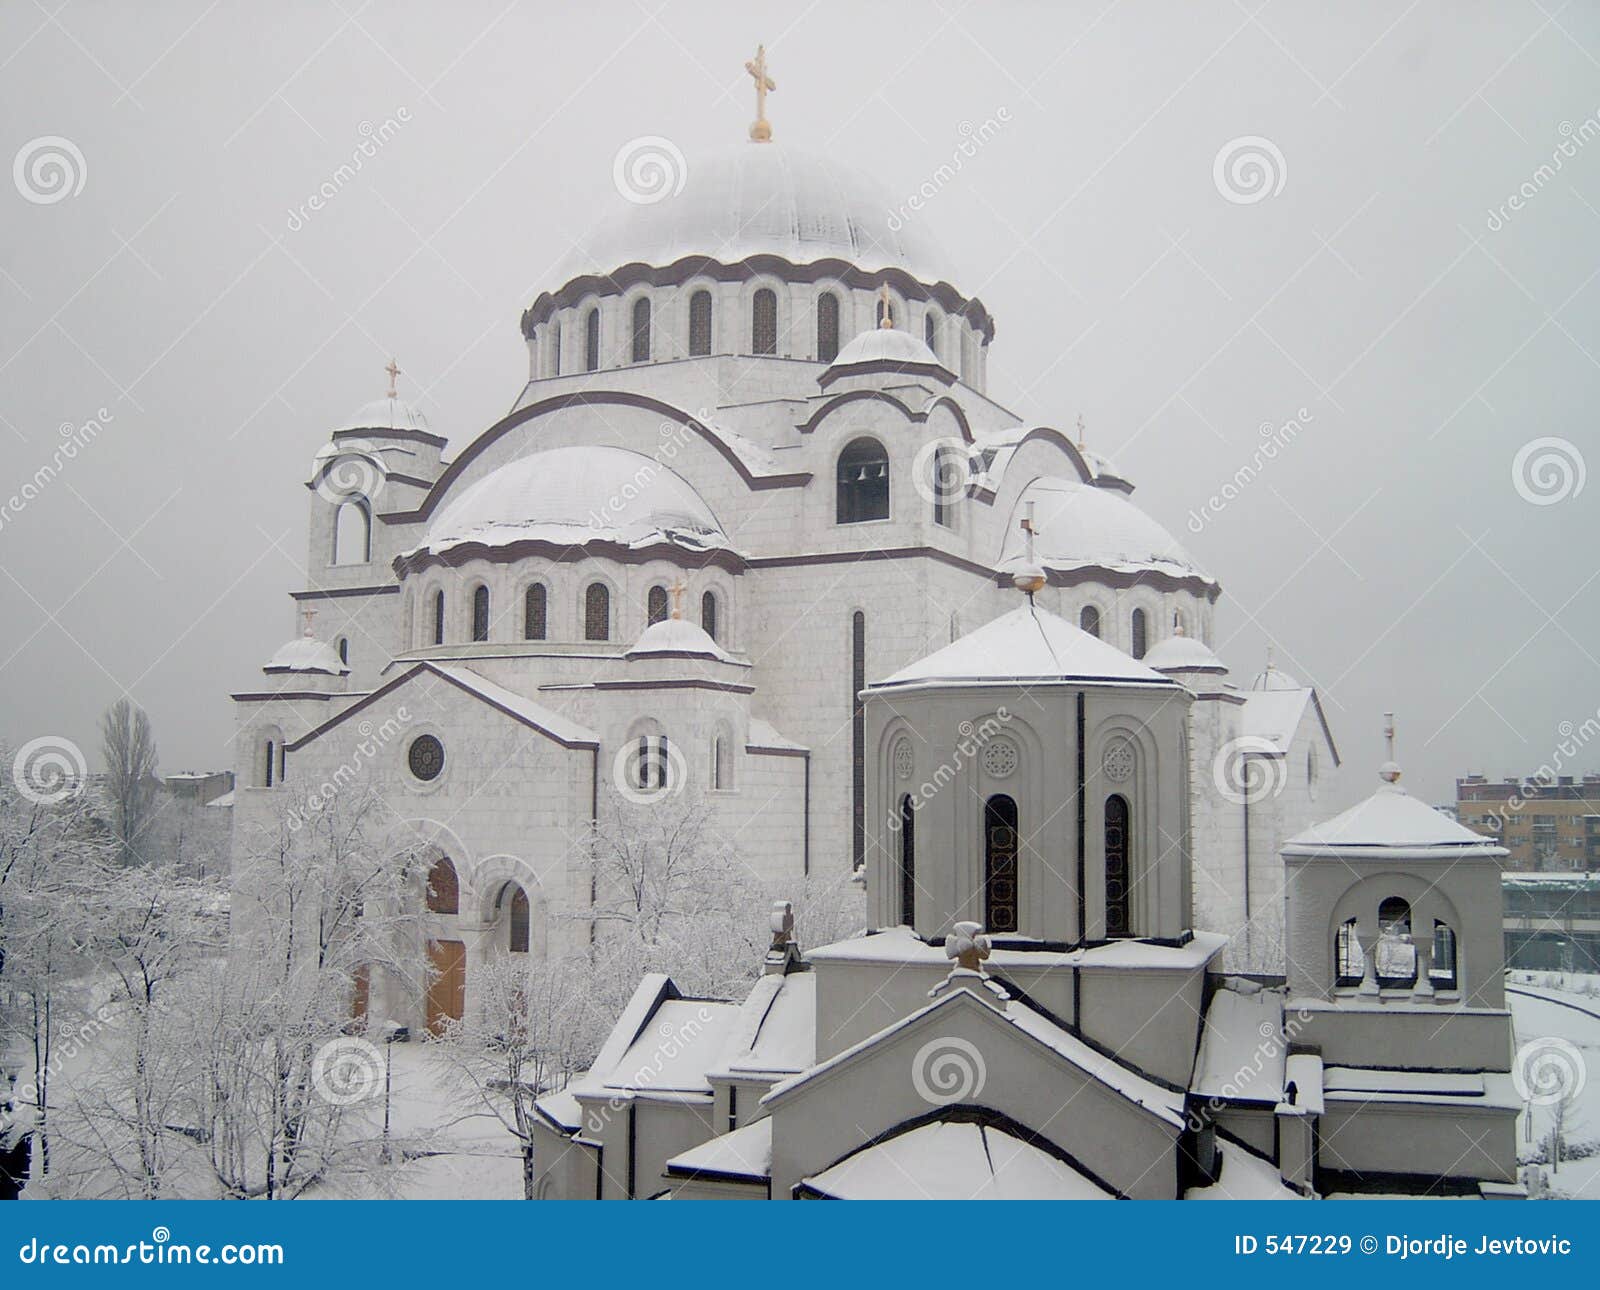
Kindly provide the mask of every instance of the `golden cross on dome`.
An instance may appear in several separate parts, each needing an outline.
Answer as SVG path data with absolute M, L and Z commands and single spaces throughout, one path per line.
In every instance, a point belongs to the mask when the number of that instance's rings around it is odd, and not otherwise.
M 1084 420 L 1080 412 L 1077 419 L 1078 442 L 1077 445 L 1080 453 L 1086 450 L 1086 430 Z
M 384 370 L 389 374 L 389 387 L 387 393 L 387 397 L 392 400 L 397 398 L 396 379 L 402 373 L 392 356 L 389 363 Z
M 1026 505 L 1026 513 L 1019 526 L 1025 535 L 1026 560 L 1030 565 L 1034 563 L 1034 540 L 1038 530 L 1034 516 L 1035 503 L 1030 500 Z
M 673 606 L 671 616 L 674 620 L 681 619 L 681 599 L 687 589 L 680 578 L 668 589 L 673 598 Z
M 304 622 L 303 636 L 308 637 L 314 637 L 313 621 L 318 610 L 308 604 L 301 612 Z
M 778 87 L 768 74 L 764 45 L 759 45 L 755 60 L 746 60 L 745 69 L 754 81 L 757 113 L 755 122 L 750 126 L 750 137 L 753 142 L 769 142 L 772 135 L 771 125 L 766 118 L 765 109 L 766 95 Z
M 894 329 L 892 297 L 886 281 L 879 286 L 880 311 L 879 328 Z

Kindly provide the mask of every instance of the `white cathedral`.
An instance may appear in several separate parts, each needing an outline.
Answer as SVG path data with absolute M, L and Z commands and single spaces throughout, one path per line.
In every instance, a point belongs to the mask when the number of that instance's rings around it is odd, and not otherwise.
M 529 377 L 505 417 L 444 453 L 449 441 L 391 388 L 335 430 L 312 464 L 307 585 L 295 593 L 297 633 L 238 694 L 236 828 L 249 828 L 358 767 L 435 851 L 425 899 L 430 984 L 420 999 L 377 981 L 359 1006 L 421 1030 L 474 1007 L 474 975 L 496 954 L 559 955 L 580 947 L 593 890 L 573 842 L 612 797 L 694 789 L 747 864 L 772 886 L 854 871 L 865 885 L 867 934 L 804 953 L 781 906 L 764 975 L 742 1003 L 685 999 L 668 978 L 645 980 L 588 1074 L 540 1102 L 540 1193 L 580 1197 L 1133 1197 L 1516 1193 L 1511 1031 L 1499 974 L 1499 850 L 1386 782 L 1361 806 L 1317 825 L 1340 761 L 1315 692 L 1272 666 L 1241 687 L 1211 648 L 1219 584 L 1131 500 L 1134 484 L 1072 434 L 1021 421 L 987 391 L 992 315 L 958 287 L 916 221 L 890 231 L 891 202 L 860 174 L 775 143 L 760 111 L 748 144 L 689 167 L 682 189 L 605 215 L 522 317 Z

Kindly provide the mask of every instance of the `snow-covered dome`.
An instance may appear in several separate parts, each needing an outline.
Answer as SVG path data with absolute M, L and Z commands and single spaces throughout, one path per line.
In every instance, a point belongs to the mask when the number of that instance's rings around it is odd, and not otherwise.
M 1197 578 L 1213 587 L 1217 584 L 1164 528 L 1141 511 L 1121 493 L 1054 476 L 1041 476 L 1023 488 L 1008 524 L 999 566 L 1008 572 L 1024 560 L 1024 539 L 1019 525 L 1029 503 L 1035 504 L 1035 561 L 1048 569 L 1064 571 L 1089 567 L 1124 572 L 1161 572 L 1177 578 Z
M 1283 691 L 1298 690 L 1306 688 L 1292 675 L 1278 668 L 1275 664 L 1269 663 L 1264 671 L 1257 674 L 1250 687 L 1254 691 Z
M 647 627 L 627 653 L 626 658 L 697 656 L 711 658 L 721 661 L 732 661 L 730 656 L 700 626 L 683 619 L 670 617 Z
M 1348 850 L 1363 853 L 1396 851 L 1437 853 L 1444 859 L 1459 858 L 1464 852 L 1481 849 L 1497 855 L 1507 854 L 1492 839 L 1466 828 L 1410 794 L 1398 784 L 1399 768 L 1388 762 L 1381 773 L 1385 780 L 1371 796 L 1330 820 L 1316 824 L 1289 840 L 1284 849 L 1285 854 L 1304 855 Z
M 332 646 L 314 637 L 302 635 L 287 642 L 275 652 L 263 669 L 267 674 L 292 673 L 320 673 L 333 676 L 347 675 L 350 670 Z
M 364 405 L 353 413 L 336 431 L 383 430 L 409 430 L 432 434 L 425 415 L 399 398 L 380 398 Z
M 909 332 L 897 328 L 880 326 L 862 333 L 847 343 L 818 380 L 824 388 L 837 379 L 857 371 L 881 372 L 886 371 L 938 376 L 947 384 L 955 378 L 923 341 Z
M 799 266 L 837 259 L 869 272 L 896 267 L 931 285 L 947 277 L 944 258 L 916 221 L 890 228 L 897 202 L 870 177 L 813 154 L 775 143 L 747 143 L 725 154 L 702 160 L 658 154 L 662 167 L 651 177 L 643 155 L 637 156 L 639 187 L 654 198 L 656 177 L 668 184 L 668 193 L 652 201 L 626 201 L 561 262 L 556 281 L 565 282 L 582 275 L 608 273 L 633 262 L 663 267 L 689 257 L 708 257 L 727 264 L 760 254 L 774 255 Z M 619 188 L 631 187 L 626 170 L 618 178 Z
M 1165 673 L 1186 672 L 1225 674 L 1228 668 L 1201 639 L 1184 635 L 1173 635 L 1159 642 L 1148 650 L 1143 660 L 1149 667 Z
M 584 445 L 542 451 L 504 465 L 468 487 L 446 504 L 431 524 L 423 544 L 406 555 L 425 551 L 435 553 L 466 544 L 504 546 L 521 541 L 544 541 L 567 546 L 605 540 L 636 548 L 667 542 L 694 550 L 729 547 L 728 539 L 706 503 L 684 479 L 652 458 L 614 447 Z

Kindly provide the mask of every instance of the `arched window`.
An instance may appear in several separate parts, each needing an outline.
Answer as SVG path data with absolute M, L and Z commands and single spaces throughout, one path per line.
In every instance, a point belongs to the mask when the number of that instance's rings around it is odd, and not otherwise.
M 336 648 L 341 662 L 348 665 L 349 661 L 349 645 L 348 638 L 342 636 L 338 639 Z
M 591 641 L 605 641 L 610 639 L 610 591 L 604 584 L 596 582 L 589 585 L 585 592 L 585 639 Z
M 1456 990 L 1458 986 L 1458 961 L 1456 937 L 1454 930 L 1442 921 L 1435 919 L 1429 977 L 1429 982 L 1437 990 Z
M 369 507 L 365 499 L 353 498 L 340 503 L 335 513 L 333 555 L 331 563 L 335 565 L 368 563 L 371 558 L 371 516 Z
M 875 323 L 879 328 L 893 325 L 893 313 L 892 302 L 884 299 L 880 293 L 876 301 L 875 310 Z
M 929 350 L 937 353 L 936 346 L 936 324 L 932 313 L 927 313 L 924 320 L 924 335 L 925 343 Z
M 441 589 L 435 592 L 433 596 L 433 644 L 444 644 L 445 634 L 445 592 Z
M 861 696 L 866 684 L 865 637 L 865 614 L 861 611 L 854 611 L 851 621 L 851 688 L 850 697 L 852 713 L 852 854 L 854 867 L 858 870 L 864 866 L 865 852 L 865 707 Z
M 665 790 L 671 788 L 671 773 L 668 736 L 662 735 L 645 735 L 639 737 L 632 770 L 632 787 L 642 790 Z
M 1016 932 L 1018 928 L 1018 859 L 1019 843 L 1017 803 L 1007 795 L 995 795 L 987 800 L 984 810 L 985 898 L 985 929 L 992 933 Z
M 965 496 L 966 483 L 961 474 L 964 468 L 961 457 L 946 446 L 937 448 L 931 462 L 933 477 L 930 483 L 933 496 L 933 519 L 936 525 L 954 528 L 957 502 Z
M 273 787 L 275 781 L 276 761 L 276 748 L 275 743 L 272 739 L 268 739 L 265 744 L 265 759 L 264 774 L 262 782 L 265 787 Z
M 1131 655 L 1136 659 L 1142 659 L 1147 654 L 1148 642 L 1147 615 L 1143 609 L 1135 608 L 1131 616 Z
M 456 869 L 448 857 L 442 856 L 431 866 L 427 877 L 426 907 L 429 912 L 444 914 L 457 914 L 459 910 L 459 885 Z
M 877 440 L 863 436 L 849 443 L 839 457 L 837 472 L 836 518 L 838 523 L 845 524 L 888 518 L 890 513 L 890 496 L 887 452 Z
M 1131 880 L 1130 834 L 1130 813 L 1128 800 L 1119 794 L 1113 794 L 1106 799 L 1104 829 L 1106 932 L 1107 938 L 1131 935 L 1130 910 Z
M 838 297 L 831 292 L 824 292 L 818 297 L 816 314 L 817 332 L 817 357 L 819 361 L 831 363 L 839 353 L 840 310 Z
M 1379 937 L 1374 956 L 1374 966 L 1379 987 L 1404 988 L 1415 984 L 1417 959 L 1415 945 L 1411 938 L 1412 918 L 1410 903 L 1397 895 L 1383 899 L 1379 907 Z
M 721 733 L 714 737 L 712 745 L 712 787 L 719 790 L 725 790 L 731 787 L 731 777 L 727 754 L 727 741 Z
M 536 583 L 528 587 L 525 594 L 524 623 L 524 640 L 545 640 L 547 635 L 548 592 L 544 584 Z
M 707 356 L 711 353 L 712 341 L 712 297 L 710 291 L 698 290 L 691 297 L 689 307 L 689 342 L 688 351 L 691 356 Z
M 552 320 L 550 327 L 550 376 L 557 376 L 561 375 L 561 326 L 559 321 Z
M 591 307 L 585 318 L 585 370 L 591 372 L 598 369 L 600 361 L 600 313 L 598 307 Z
M 1089 635 L 1099 638 L 1101 634 L 1101 617 L 1099 609 L 1092 605 L 1087 605 L 1080 612 L 1080 628 Z
M 915 810 L 911 796 L 907 794 L 902 796 L 900 804 L 900 855 L 899 860 L 900 898 L 900 923 L 909 926 L 915 926 Z
M 761 288 L 754 293 L 752 304 L 752 332 L 751 353 L 759 355 L 775 355 L 777 351 L 777 296 L 770 288 Z
M 661 585 L 655 585 L 650 588 L 647 594 L 647 625 L 653 625 L 667 619 L 669 612 L 669 600 L 667 588 Z
M 482 642 L 489 640 L 490 614 L 490 595 L 488 587 L 480 584 L 473 592 L 471 634 L 472 641 Z
M 632 327 L 631 360 L 636 363 L 649 361 L 651 356 L 651 302 L 647 296 L 640 296 L 632 305 Z
M 701 627 L 713 641 L 717 640 L 718 622 L 718 612 L 717 599 L 714 593 L 709 590 L 703 593 L 701 601 Z
M 529 900 L 523 888 L 514 885 L 510 888 L 511 892 L 508 914 L 508 950 L 512 953 L 527 953 L 530 945 L 530 911 Z
M 1364 955 L 1360 946 L 1357 934 L 1358 919 L 1352 917 L 1341 924 L 1335 936 L 1335 986 L 1340 987 L 1352 987 L 1360 984 L 1363 978 L 1365 967 Z

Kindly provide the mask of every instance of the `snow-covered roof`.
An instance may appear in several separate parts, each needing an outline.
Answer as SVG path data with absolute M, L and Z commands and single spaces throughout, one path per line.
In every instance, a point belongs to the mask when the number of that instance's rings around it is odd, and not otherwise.
M 818 379 L 824 388 L 837 378 L 848 375 L 855 369 L 866 368 L 873 371 L 889 370 L 906 374 L 942 376 L 946 384 L 955 377 L 927 345 L 912 333 L 892 327 L 880 327 L 863 332 L 848 342 Z
M 1184 1200 L 1299 1200 L 1310 1199 L 1285 1184 L 1278 1166 L 1238 1144 L 1219 1137 L 1218 1144 L 1221 1161 L 1221 1168 L 1217 1181 L 1211 1185 L 1189 1188 L 1185 1193 Z
M 716 1176 L 764 1181 L 770 1177 L 772 1164 L 772 1121 L 769 1116 L 704 1142 L 666 1161 L 666 1172 L 678 1176 Z
M 263 671 L 269 674 L 286 673 L 321 673 L 335 676 L 348 675 L 349 669 L 332 646 L 314 637 L 301 635 L 287 642 L 276 651 L 264 666 Z
M 1506 855 L 1492 840 L 1465 827 L 1412 796 L 1396 782 L 1384 782 L 1371 796 L 1328 821 L 1313 825 L 1289 840 L 1283 849 L 1285 855 L 1307 856 L 1326 852 L 1385 855 L 1401 852 L 1422 857 L 1432 854 L 1451 860 L 1467 855 Z
M 613 1069 L 603 1076 L 603 1087 L 609 1090 L 667 1094 L 679 1093 L 708 1095 L 712 1092 L 707 1076 L 737 1018 L 738 1007 L 726 1002 L 679 998 L 662 1001 Z
M 1239 735 L 1261 743 L 1257 752 L 1287 754 L 1312 695 L 1310 688 L 1283 689 L 1249 691 L 1239 713 Z
M 1270 662 L 1265 669 L 1254 677 L 1250 687 L 1252 691 L 1298 691 L 1306 688 L 1294 677 Z
M 1094 567 L 1117 572 L 1158 572 L 1181 578 L 1196 578 L 1210 586 L 1218 585 L 1164 527 L 1141 511 L 1123 493 L 1059 476 L 1040 476 L 1022 489 L 1006 526 L 999 567 L 1008 571 L 1025 561 L 1025 541 L 1020 525 L 1030 503 L 1034 504 L 1034 560 L 1048 569 L 1066 571 Z
M 353 413 L 335 430 L 369 430 L 378 431 L 400 429 L 432 433 L 426 417 L 411 405 L 397 398 L 381 398 L 365 404 Z
M 596 744 L 599 737 L 593 730 L 522 695 L 486 678 L 467 667 L 455 664 L 429 661 L 419 666 L 434 672 L 525 722 L 542 730 L 564 744 Z
M 1191 1090 L 1201 1097 L 1276 1104 L 1283 1098 L 1286 1047 L 1282 1035 L 1284 997 L 1282 992 L 1250 987 L 1250 983 L 1239 982 L 1216 991 L 1206 1012 Z
M 872 689 L 912 686 L 1001 683 L 1097 682 L 1173 687 L 1174 681 L 1051 612 L 1026 602 L 883 680 L 873 683 Z
M 810 1192 L 838 1199 L 1057 1200 L 1113 1199 L 1113 1194 L 1063 1160 L 996 1127 L 973 1122 L 940 1120 L 928 1123 L 862 1149 L 802 1183 Z
M 1357 1068 L 1330 1066 L 1324 1070 L 1324 1096 L 1327 1101 L 1419 1103 L 1437 1105 L 1491 1106 L 1500 1109 L 1521 1109 L 1523 1103 L 1510 1074 L 1491 1072 L 1434 1072 L 1399 1069 Z
M 207 808 L 231 808 L 235 802 L 235 790 L 230 790 L 206 803 Z
M 786 752 L 808 752 L 807 747 L 783 735 L 767 721 L 753 717 L 749 721 L 747 743 L 747 748 L 776 750 Z
M 810 972 L 795 972 L 759 977 L 741 1009 L 739 1021 L 731 1032 L 723 1056 L 723 1073 L 730 1075 L 790 1075 L 807 1069 L 816 1061 L 816 976 Z
M 632 659 L 663 655 L 670 656 L 687 655 L 702 656 L 724 662 L 733 662 L 732 657 L 698 625 L 683 619 L 669 617 L 647 627 L 627 653 L 626 657 Z
M 1157 643 L 1147 651 L 1143 661 L 1150 668 L 1164 672 L 1187 672 L 1225 674 L 1228 669 L 1216 654 L 1199 638 L 1186 635 L 1173 635 Z
M 707 257 L 727 264 L 764 253 L 800 266 L 837 258 L 868 272 L 896 267 L 931 285 L 949 276 L 944 255 L 928 237 L 922 221 L 903 222 L 898 230 L 888 225 L 897 203 L 871 176 L 840 165 L 832 160 L 781 143 L 746 144 L 711 158 L 664 158 L 667 185 L 682 188 L 653 201 L 615 201 L 615 207 L 562 261 L 555 273 L 556 285 L 586 274 L 606 274 L 632 262 L 662 267 L 690 257 Z M 638 176 L 626 176 L 647 195 L 654 195 L 653 179 L 642 166 L 650 159 L 640 152 Z
M 1017 948 L 1004 942 L 994 947 L 986 964 L 990 971 L 1004 974 L 1009 970 L 1031 971 L 1063 968 L 1132 970 L 1147 969 L 1178 970 L 1202 968 L 1227 945 L 1227 938 L 1219 933 L 1196 931 L 1186 944 L 1177 945 L 1123 939 L 1096 946 L 1067 950 L 1041 948 Z M 947 967 L 949 963 L 942 947 L 930 945 L 909 928 L 898 926 L 867 935 L 855 936 L 805 952 L 809 962 L 842 962 Z
M 706 503 L 684 479 L 653 458 L 614 447 L 589 445 L 550 449 L 508 463 L 470 485 L 445 504 L 429 528 L 424 542 L 401 557 L 427 552 L 436 554 L 464 544 L 504 546 L 521 541 L 541 541 L 570 546 L 604 540 L 641 548 L 665 541 L 695 551 L 729 547 L 728 539 Z

